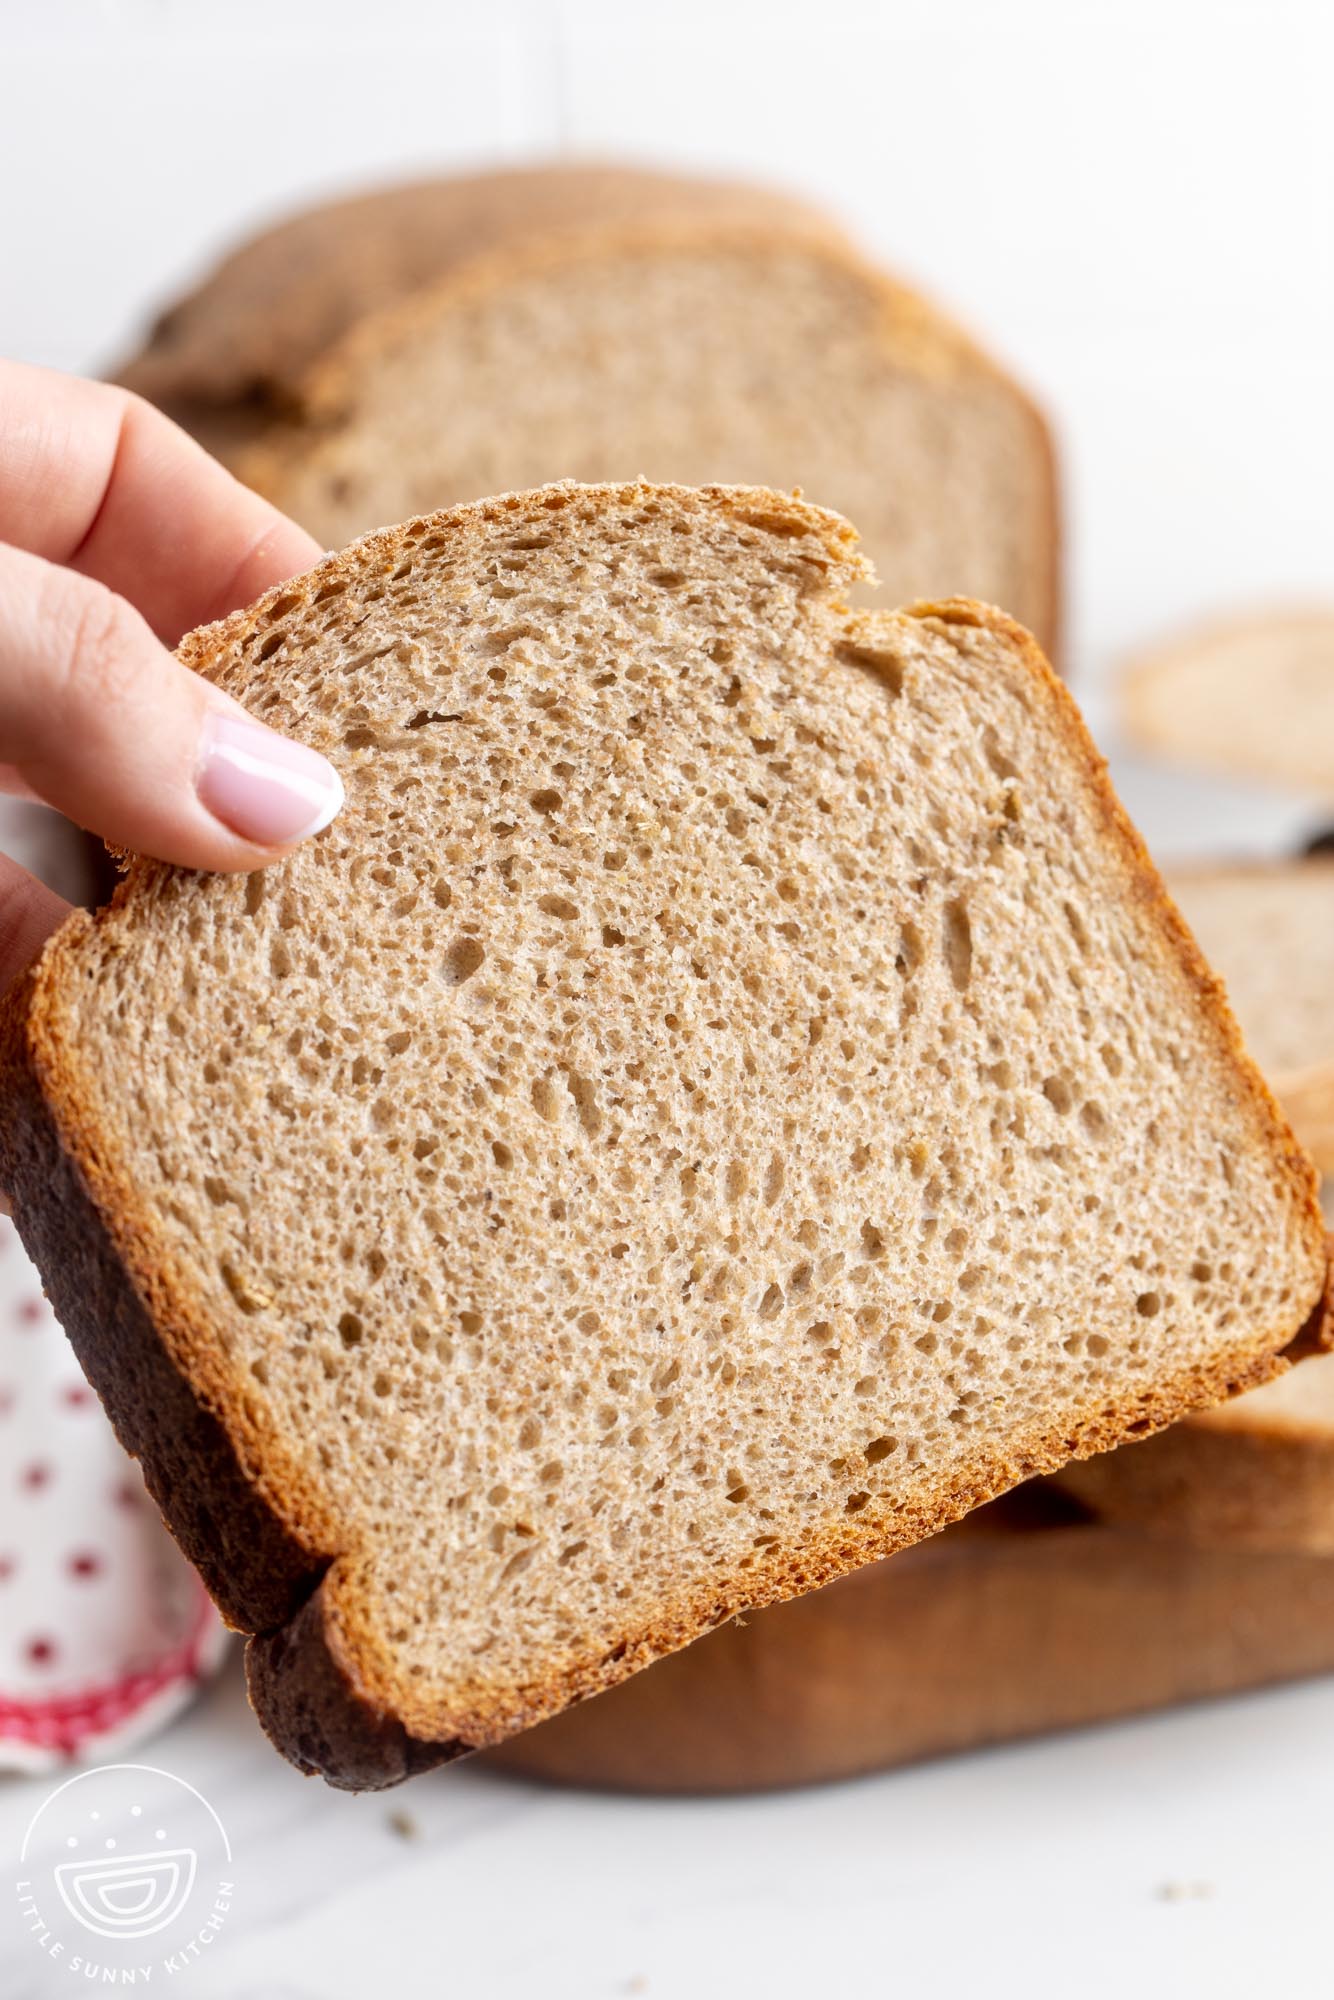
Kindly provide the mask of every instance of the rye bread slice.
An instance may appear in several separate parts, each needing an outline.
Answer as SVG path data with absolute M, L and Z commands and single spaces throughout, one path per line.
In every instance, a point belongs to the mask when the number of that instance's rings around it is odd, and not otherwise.
M 182 645 L 184 660 L 339 763 L 349 802 L 334 826 L 262 876 L 212 879 L 136 861 L 110 910 L 71 917 L 8 1008 L 0 1163 L 22 1230 L 92 1378 L 175 1532 L 250 1645 L 252 1698 L 280 1749 L 344 1787 L 381 1786 L 548 1715 L 723 1621 L 905 1546 L 1017 1481 L 1272 1375 L 1321 1294 L 1326 1260 L 1312 1176 L 1107 781 L 1071 702 L 1026 634 L 997 611 L 958 601 L 875 615 L 844 608 L 861 567 L 847 523 L 773 491 L 633 485 L 515 494 L 377 534 Z
M 1058 505 L 1051 439 L 1030 398 L 941 311 L 863 259 L 827 218 L 783 193 L 614 166 L 547 166 L 380 191 L 299 215 L 243 247 L 166 316 L 120 378 L 161 405 L 330 547 L 404 516 L 554 479 L 738 481 L 809 490 L 857 521 L 890 602 L 963 593 L 1006 605 L 1052 654 L 1059 641 Z

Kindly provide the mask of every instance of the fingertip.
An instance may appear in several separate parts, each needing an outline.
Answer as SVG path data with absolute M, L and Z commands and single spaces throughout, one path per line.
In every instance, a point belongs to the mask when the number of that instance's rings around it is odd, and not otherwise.
M 217 708 L 206 713 L 195 791 L 202 806 L 229 833 L 274 856 L 325 830 L 342 808 L 346 793 L 339 773 L 320 753 L 241 714 Z
M 293 844 L 297 844 L 325 830 L 340 813 L 346 801 L 345 787 L 341 776 L 333 766 L 321 758 L 330 781 L 326 801 L 316 809 L 309 823 L 293 837 Z

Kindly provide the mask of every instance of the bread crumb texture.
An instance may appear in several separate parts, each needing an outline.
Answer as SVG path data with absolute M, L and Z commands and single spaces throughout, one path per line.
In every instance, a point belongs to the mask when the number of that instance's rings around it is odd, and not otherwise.
M 1324 1259 L 1309 1170 L 1239 1048 L 1211 982 L 1110 794 L 1073 709 L 1024 633 L 976 604 L 854 616 L 842 604 L 861 567 L 846 523 L 773 492 L 556 486 L 432 517 L 371 538 L 184 645 L 183 658 L 339 765 L 348 805 L 329 830 L 262 875 L 211 878 L 136 862 L 111 912 L 73 923 L 43 961 L 26 1030 L 47 1102 L 176 1366 L 221 1419 L 271 1510 L 329 1566 L 319 1593 L 331 1653 L 358 1696 L 423 1739 L 494 1740 L 730 1616 L 900 1546 L 1020 1477 L 1266 1375 L 1320 1293 Z

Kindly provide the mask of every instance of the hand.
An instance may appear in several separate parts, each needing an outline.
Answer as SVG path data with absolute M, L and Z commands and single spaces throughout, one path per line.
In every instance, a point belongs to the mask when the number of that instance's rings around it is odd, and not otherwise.
M 343 802 L 340 780 L 323 757 L 252 720 L 239 705 L 178 664 L 168 650 L 189 628 L 220 617 L 317 560 L 322 552 L 313 539 L 238 482 L 159 412 L 124 390 L 0 362 L 0 790 L 41 799 L 114 844 L 196 869 L 255 870 L 329 823 Z M 67 911 L 60 899 L 0 856 L 0 989 L 23 969 Z

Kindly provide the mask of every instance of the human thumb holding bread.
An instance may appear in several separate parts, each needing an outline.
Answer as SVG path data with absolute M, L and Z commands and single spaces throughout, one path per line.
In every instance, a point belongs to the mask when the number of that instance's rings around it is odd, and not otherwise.
M 265 725 L 173 659 L 169 650 L 186 630 L 221 617 L 316 560 L 321 552 L 310 536 L 242 485 L 158 411 L 124 390 L 17 364 L 0 363 L 0 790 L 42 800 L 112 844 L 200 870 L 255 871 L 329 823 L 342 805 L 342 784 L 325 758 Z M 0 858 L 0 985 L 6 985 L 29 963 L 66 911 L 63 902 L 10 860 Z

